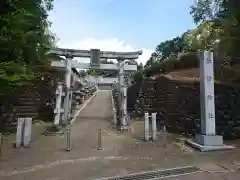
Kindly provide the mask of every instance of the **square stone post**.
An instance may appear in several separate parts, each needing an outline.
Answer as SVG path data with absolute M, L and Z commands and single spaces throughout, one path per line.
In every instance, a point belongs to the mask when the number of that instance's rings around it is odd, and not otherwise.
M 214 86 L 214 82 L 213 57 L 213 53 L 211 52 L 204 52 L 199 55 L 200 60 L 200 95 L 201 115 L 201 133 L 205 135 L 211 136 L 215 136 L 215 101 Z M 221 137 L 219 137 L 222 144 L 222 142 Z
M 58 125 L 60 121 L 62 110 L 61 103 L 62 105 L 62 97 L 63 89 L 62 84 L 59 83 L 56 90 L 56 99 L 54 113 L 55 114 L 54 121 L 54 125 Z
M 23 136 L 24 130 L 24 123 L 25 119 L 23 118 L 18 118 L 17 126 L 16 141 L 15 146 L 16 148 L 20 148 L 23 142 L 23 138 L 24 134 Z
M 70 91 L 70 93 L 69 97 L 70 95 L 69 100 L 69 105 L 68 110 L 69 114 L 68 112 L 68 118 L 71 118 L 72 116 L 71 111 L 72 107 L 72 103 L 73 95 L 72 91 Z
M 157 126 L 156 117 L 157 113 L 153 113 L 151 114 L 152 126 L 152 140 L 155 141 L 157 140 Z
M 216 135 L 215 118 L 215 105 L 214 84 L 214 69 L 213 52 L 207 51 L 199 53 L 200 69 L 200 95 L 201 117 L 201 133 L 196 135 L 196 137 L 195 142 L 191 141 L 188 141 L 189 144 L 198 149 L 201 151 L 206 151 L 224 149 L 230 149 L 234 147 L 230 146 L 227 146 L 223 144 L 223 137 L 219 135 Z
M 149 141 L 149 113 L 148 112 L 144 114 L 144 137 L 145 141 Z
M 28 147 L 30 144 L 32 133 L 32 118 L 25 118 L 24 126 L 24 130 L 23 139 L 24 147 Z
M 128 129 L 128 124 L 127 120 L 128 122 L 127 111 L 127 87 L 125 86 L 124 85 L 122 89 L 123 91 L 122 95 L 123 93 L 122 99 L 123 97 L 122 102 L 122 106 L 123 110 L 122 108 L 123 114 L 121 115 L 123 115 L 122 119 L 123 117 L 123 127 L 124 125 L 123 129 Z

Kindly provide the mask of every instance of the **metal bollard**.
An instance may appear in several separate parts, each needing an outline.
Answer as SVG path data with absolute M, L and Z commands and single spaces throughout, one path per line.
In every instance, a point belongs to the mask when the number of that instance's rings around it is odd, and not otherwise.
M 0 133 L 0 159 L 2 154 L 3 138 L 4 138 L 4 137 L 2 133 Z
M 165 148 L 167 147 L 167 143 L 166 130 L 166 126 L 164 124 L 163 130 L 164 134 L 163 135 L 163 139 L 164 143 L 163 141 L 164 145 L 164 149 Z
M 66 138 L 67 144 L 66 151 L 70 151 L 71 149 L 71 142 L 70 131 L 70 127 L 68 126 L 66 130 Z
M 97 150 L 102 150 L 102 133 L 101 130 L 102 132 L 101 128 L 98 128 L 98 145 Z

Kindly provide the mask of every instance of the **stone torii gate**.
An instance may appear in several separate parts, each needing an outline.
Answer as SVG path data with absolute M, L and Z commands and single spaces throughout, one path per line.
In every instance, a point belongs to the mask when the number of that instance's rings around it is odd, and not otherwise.
M 126 90 L 127 89 L 124 83 L 124 71 L 137 71 L 137 65 L 133 65 L 125 64 L 125 60 L 133 60 L 138 59 L 139 55 L 141 55 L 143 51 L 127 52 L 101 51 L 99 49 L 83 50 L 70 49 L 56 48 L 52 48 L 49 53 L 50 54 L 61 56 L 65 56 L 66 60 L 64 61 L 52 61 L 51 66 L 59 67 L 63 67 L 66 69 L 65 78 L 65 86 L 66 90 L 65 94 L 64 113 L 64 120 L 66 124 L 68 120 L 69 105 L 70 101 L 69 95 L 70 95 L 71 74 L 72 68 L 91 69 L 114 70 L 118 70 L 118 88 L 120 95 L 119 94 L 120 100 L 120 104 L 119 106 L 121 110 L 120 117 L 121 125 L 121 129 L 126 126 L 127 111 Z M 116 59 L 118 62 L 118 64 L 101 64 L 99 59 Z M 72 59 L 75 57 L 90 58 L 90 63 L 82 63 Z

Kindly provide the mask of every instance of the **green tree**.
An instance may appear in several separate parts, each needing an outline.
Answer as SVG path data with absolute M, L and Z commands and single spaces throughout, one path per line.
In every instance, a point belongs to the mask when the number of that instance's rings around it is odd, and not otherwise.
M 19 84 L 30 78 L 34 78 L 34 72 L 32 67 L 36 65 L 43 64 L 47 64 L 46 56 L 46 52 L 48 48 L 54 45 L 55 40 L 54 35 L 50 32 L 48 28 L 50 24 L 47 19 L 48 15 L 47 13 L 53 8 L 52 4 L 53 0 L 23 0 L 19 1 L 15 0 L 2 0 L 0 6 L 0 81 L 1 87 L 0 94 L 4 96 L 8 93 L 12 92 Z
M 240 1 L 238 0 L 199 0 L 192 6 L 191 7 L 191 13 L 196 24 L 200 24 L 206 22 L 206 21 L 210 21 L 213 23 L 212 28 L 217 29 L 218 31 L 219 39 L 219 43 L 218 47 L 220 51 L 223 51 L 233 58 L 240 57 L 240 53 L 238 49 L 238 48 L 240 41 L 240 10 L 239 12 L 240 5 Z

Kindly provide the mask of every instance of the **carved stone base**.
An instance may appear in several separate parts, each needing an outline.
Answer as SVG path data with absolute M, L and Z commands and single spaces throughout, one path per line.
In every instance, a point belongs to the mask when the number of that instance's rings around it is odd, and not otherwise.
M 218 135 L 213 136 L 197 134 L 195 140 L 187 140 L 186 143 L 192 147 L 197 149 L 201 151 L 202 152 L 209 151 L 226 150 L 233 149 L 236 147 L 223 144 L 223 140 L 222 136 L 218 136 Z

